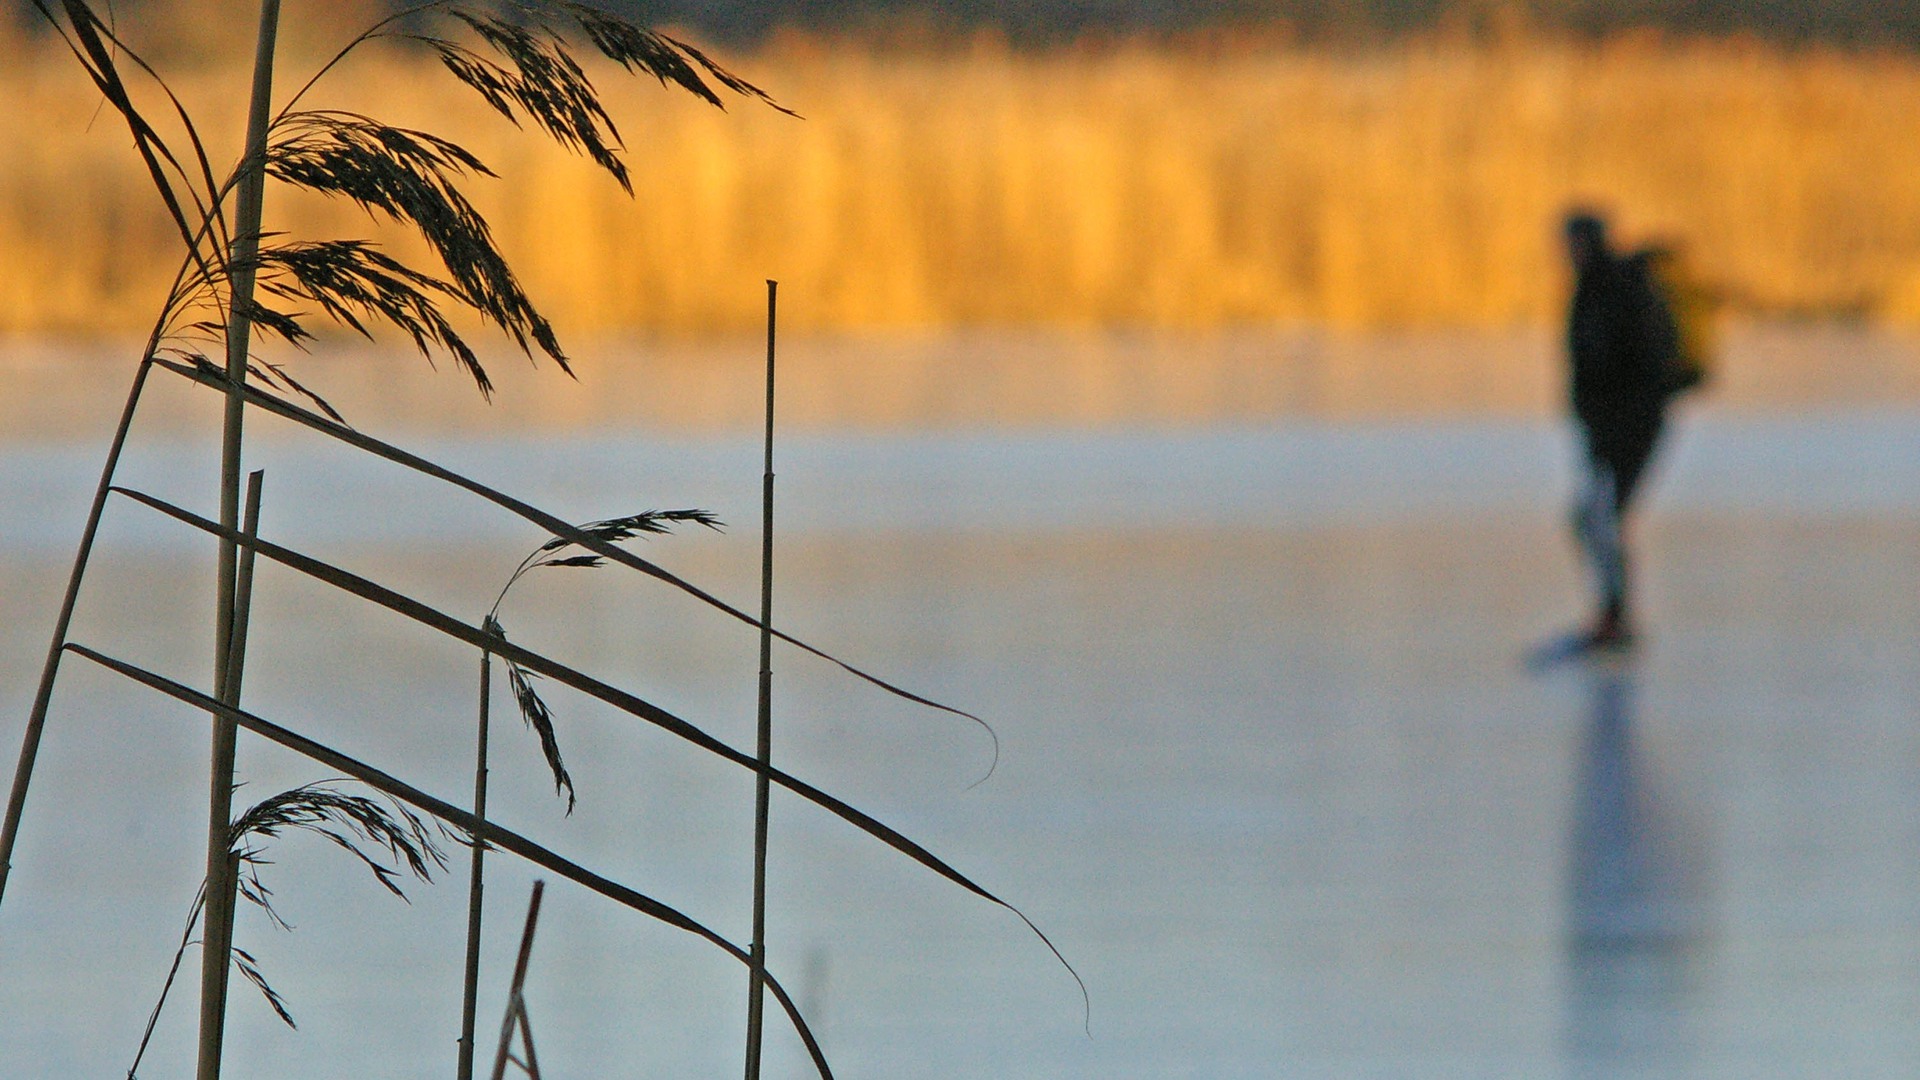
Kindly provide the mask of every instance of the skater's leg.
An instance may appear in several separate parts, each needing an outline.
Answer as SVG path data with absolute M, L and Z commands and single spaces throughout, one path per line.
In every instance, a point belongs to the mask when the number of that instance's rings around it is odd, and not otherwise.
M 1610 462 L 1596 457 L 1590 461 L 1588 480 L 1575 511 L 1575 533 L 1591 574 L 1598 608 L 1593 634 L 1597 638 L 1624 632 L 1627 609 L 1627 559 L 1622 537 L 1619 491 L 1615 470 Z

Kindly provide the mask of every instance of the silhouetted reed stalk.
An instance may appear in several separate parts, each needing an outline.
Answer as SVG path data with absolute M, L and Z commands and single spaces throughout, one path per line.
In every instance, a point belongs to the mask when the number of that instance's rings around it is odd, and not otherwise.
M 67 640 L 78 597 L 120 457 L 126 443 L 146 379 L 151 370 L 151 346 L 136 371 L 99 478 L 77 548 L 25 730 L 0 834 L 0 899 L 4 898 L 15 843 L 50 703 L 63 645 Z
M 502 1080 L 507 1065 L 510 1061 L 518 1065 L 534 1080 L 541 1080 L 530 1026 L 524 999 L 524 985 L 544 890 L 544 881 L 536 880 L 533 884 L 525 923 L 512 978 L 500 1037 L 490 1080 Z M 522 1036 L 524 1060 L 514 1057 L 511 1050 L 512 1038 L 516 1031 Z
M 768 846 L 772 723 L 771 700 L 772 678 L 771 674 L 774 485 L 773 458 L 775 390 L 775 349 L 777 281 L 767 280 L 765 441 L 764 445 L 761 607 L 759 642 L 753 872 L 752 928 L 745 1066 L 745 1080 L 758 1080 L 761 1072 L 764 986 L 767 951 L 765 936 L 767 850 Z
M 471 1080 L 473 1073 L 474 1047 L 484 888 L 483 882 L 485 842 L 475 834 L 471 849 L 466 950 L 464 955 L 461 1034 L 458 1044 L 456 1080 Z M 491 649 L 482 648 L 481 652 L 477 725 L 473 812 L 475 820 L 485 820 L 487 813 L 488 761 L 491 688 Z

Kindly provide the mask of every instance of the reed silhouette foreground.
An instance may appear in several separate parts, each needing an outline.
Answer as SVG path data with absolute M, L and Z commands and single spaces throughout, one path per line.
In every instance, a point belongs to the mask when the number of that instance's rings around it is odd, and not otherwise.
M 530 672 L 573 688 L 755 774 L 757 791 L 756 863 L 764 865 L 766 791 L 777 784 L 984 899 L 1014 911 L 1065 964 L 1046 936 L 1003 900 L 889 826 L 772 765 L 768 754 L 765 668 L 759 754 L 747 755 L 645 699 L 507 640 L 492 612 L 478 627 L 258 534 L 262 476 L 250 477 L 242 516 L 243 421 L 249 409 L 266 410 L 326 437 L 473 493 L 543 529 L 551 546 L 638 570 L 760 630 L 763 659 L 774 636 L 832 661 L 890 693 L 981 723 L 977 717 L 901 689 L 774 629 L 765 603 L 758 619 L 616 545 L 635 533 L 598 522 L 583 528 L 349 427 L 335 409 L 285 368 L 255 355 L 254 334 L 299 346 L 313 337 L 301 305 L 370 338 L 377 326 L 400 331 L 425 357 L 446 356 L 489 396 L 491 379 L 449 313 L 464 310 L 501 331 L 529 358 L 539 354 L 571 373 L 556 333 L 512 271 L 464 186 L 492 170 L 456 142 L 347 110 L 299 107 L 323 79 L 369 43 L 390 38 L 426 50 L 497 114 L 539 130 L 631 190 L 618 130 L 571 50 L 584 44 L 612 63 L 720 106 L 720 90 L 782 109 L 764 93 L 685 43 L 569 0 L 482 9 L 435 0 L 382 20 L 347 43 L 276 111 L 271 98 L 281 4 L 262 0 L 241 160 L 220 180 L 195 122 L 176 94 L 85 0 L 33 1 L 110 108 L 121 118 L 185 253 L 144 347 L 90 509 L 23 741 L 0 843 L 1 898 L 61 660 L 70 651 L 209 715 L 211 726 L 205 879 L 195 908 L 202 930 L 198 1077 L 221 1075 L 229 970 L 236 962 L 286 1021 L 292 1017 L 232 935 L 237 900 L 266 906 L 254 843 L 290 828 L 317 830 L 356 855 L 394 892 L 394 870 L 368 851 L 382 849 L 424 880 L 441 861 L 413 809 L 437 818 L 474 845 L 507 851 L 651 918 L 699 936 L 750 968 L 747 1077 L 757 1076 L 761 986 L 781 1003 L 822 1077 L 831 1073 L 815 1039 L 777 980 L 764 970 L 762 896 L 756 896 L 755 939 L 744 949 L 684 914 L 487 821 L 480 789 L 470 811 L 241 708 L 254 562 L 260 556 L 398 615 L 508 663 L 523 684 Z M 116 495 L 219 540 L 212 693 L 69 639 L 71 620 L 103 514 Z M 155 369 L 174 373 L 220 394 L 224 401 L 218 518 L 209 518 L 114 482 L 148 377 Z M 360 239 L 303 240 L 262 231 L 268 180 L 347 203 L 408 230 L 439 265 L 429 273 Z M 242 728 L 384 793 L 394 808 L 308 784 L 233 816 L 234 749 Z M 537 696 L 516 687 L 516 699 L 545 744 L 556 739 Z M 458 1064 L 462 1080 L 472 1073 L 471 982 Z M 771 513 L 772 345 L 770 304 L 767 510 Z M 554 747 L 548 748 L 558 788 L 570 788 Z M 174 131 L 171 141 L 149 117 L 157 115 Z

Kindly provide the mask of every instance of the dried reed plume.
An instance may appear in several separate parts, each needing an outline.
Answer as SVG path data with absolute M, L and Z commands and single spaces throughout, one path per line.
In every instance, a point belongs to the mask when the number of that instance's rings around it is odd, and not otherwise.
M 447 869 L 446 856 L 423 821 L 403 804 L 340 791 L 337 780 L 311 783 L 288 790 L 253 805 L 234 820 L 230 830 L 229 857 L 238 869 L 239 895 L 261 909 L 272 924 L 284 930 L 293 929 L 272 903 L 272 891 L 261 878 L 261 870 L 271 862 L 265 856 L 265 843 L 292 831 L 318 834 L 359 860 L 385 889 L 404 900 L 398 879 L 402 871 L 427 884 L 435 871 Z M 134 1080 L 187 949 L 197 941 L 192 937 L 205 907 L 204 881 L 190 906 L 182 937 L 127 1074 Z M 231 949 L 233 965 L 260 993 L 277 1016 L 290 1027 L 297 1026 L 286 1000 L 270 985 L 253 954 L 236 946 Z
M 560 752 L 551 710 L 533 687 L 539 676 L 511 658 L 504 658 L 507 665 L 510 691 L 526 726 L 535 732 L 554 780 L 556 795 L 565 794 L 569 816 L 575 806 L 575 791 Z M 725 525 L 713 513 L 699 509 L 647 510 L 628 516 L 591 522 L 578 526 L 578 533 L 610 545 L 639 536 L 668 534 L 675 523 L 693 523 L 721 532 Z M 596 553 L 562 554 L 580 544 L 578 538 L 557 535 L 526 556 L 508 578 L 482 622 L 483 630 L 505 641 L 507 632 L 497 616 L 510 590 L 526 573 L 539 568 L 594 568 L 605 564 L 605 557 Z

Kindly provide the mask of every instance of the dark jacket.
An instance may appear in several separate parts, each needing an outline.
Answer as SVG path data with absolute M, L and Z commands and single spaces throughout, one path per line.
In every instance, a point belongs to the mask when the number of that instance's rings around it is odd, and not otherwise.
M 1639 257 L 1602 254 L 1578 273 L 1567 324 L 1571 403 L 1574 414 L 1598 449 L 1617 442 L 1652 438 L 1658 433 L 1667 400 L 1667 370 L 1677 345 L 1672 320 Z

